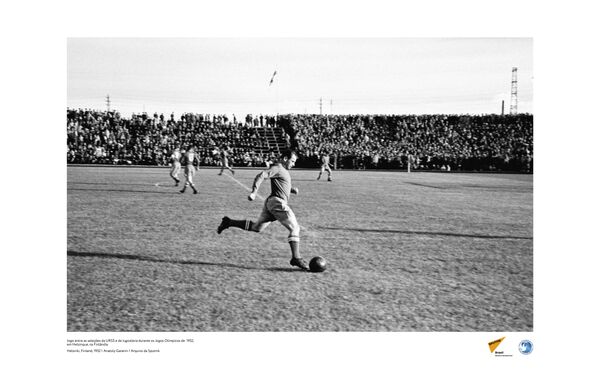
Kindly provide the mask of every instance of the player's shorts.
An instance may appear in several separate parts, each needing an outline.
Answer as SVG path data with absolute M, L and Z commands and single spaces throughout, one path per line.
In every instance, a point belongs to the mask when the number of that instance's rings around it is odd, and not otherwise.
M 177 162 L 174 162 L 172 166 L 171 173 L 172 174 L 178 174 L 179 172 L 181 167 L 181 163 Z
M 223 158 L 221 162 L 223 167 L 229 167 L 228 163 L 228 159 L 227 158 Z
M 186 165 L 184 170 L 184 174 L 191 179 L 194 176 L 195 170 L 193 166 L 194 165 Z
M 284 224 L 289 224 L 296 225 L 297 221 L 295 215 L 292 210 L 288 205 L 286 201 L 278 197 L 270 196 L 265 202 L 260 216 L 257 223 L 270 222 L 277 220 Z

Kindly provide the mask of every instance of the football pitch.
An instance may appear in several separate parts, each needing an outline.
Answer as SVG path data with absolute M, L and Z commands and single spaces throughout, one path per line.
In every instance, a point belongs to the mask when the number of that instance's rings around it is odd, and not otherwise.
M 334 182 L 317 181 L 318 170 L 291 170 L 292 182 L 301 191 L 289 201 L 301 226 L 300 252 L 306 260 L 318 255 L 327 259 L 328 269 L 322 273 L 307 273 L 291 266 L 287 229 L 275 222 L 260 234 L 231 228 L 218 235 L 216 231 L 222 217 L 257 220 L 264 200 L 247 201 L 248 190 L 259 170 L 237 170 L 234 177 L 227 171 L 218 177 L 218 169 L 200 169 L 193 178 L 200 194 L 180 193 L 171 180 L 168 168 L 100 167 L 68 166 L 67 175 L 67 331 L 79 331 L 443 331 L 512 332 L 533 331 L 533 175 L 454 173 L 418 173 L 363 171 L 334 171 Z M 259 192 L 263 199 L 269 195 L 271 182 L 264 180 Z

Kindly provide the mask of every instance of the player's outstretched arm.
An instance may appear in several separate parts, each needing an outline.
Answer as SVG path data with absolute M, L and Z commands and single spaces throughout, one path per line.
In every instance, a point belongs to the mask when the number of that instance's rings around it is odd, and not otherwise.
M 262 182 L 268 175 L 268 170 L 264 170 L 266 171 L 261 171 L 255 178 L 252 186 L 252 190 L 250 194 L 248 196 L 248 200 L 253 201 L 255 198 L 259 188 Z

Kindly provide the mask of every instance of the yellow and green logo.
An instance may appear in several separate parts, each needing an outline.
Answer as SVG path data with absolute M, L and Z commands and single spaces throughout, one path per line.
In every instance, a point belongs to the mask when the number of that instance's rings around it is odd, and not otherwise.
M 502 337 L 502 338 L 489 342 L 488 345 L 490 349 L 490 351 L 492 354 L 495 350 L 505 338 L 506 337 Z

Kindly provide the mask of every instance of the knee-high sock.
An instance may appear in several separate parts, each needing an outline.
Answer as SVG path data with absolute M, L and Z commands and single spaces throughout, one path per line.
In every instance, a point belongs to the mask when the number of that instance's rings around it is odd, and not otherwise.
M 249 220 L 232 220 L 234 219 L 230 220 L 229 225 L 231 227 L 235 227 L 248 231 L 252 231 L 253 222 Z
M 294 258 L 300 258 L 299 247 L 299 241 L 289 241 L 290 246 L 293 259 Z

